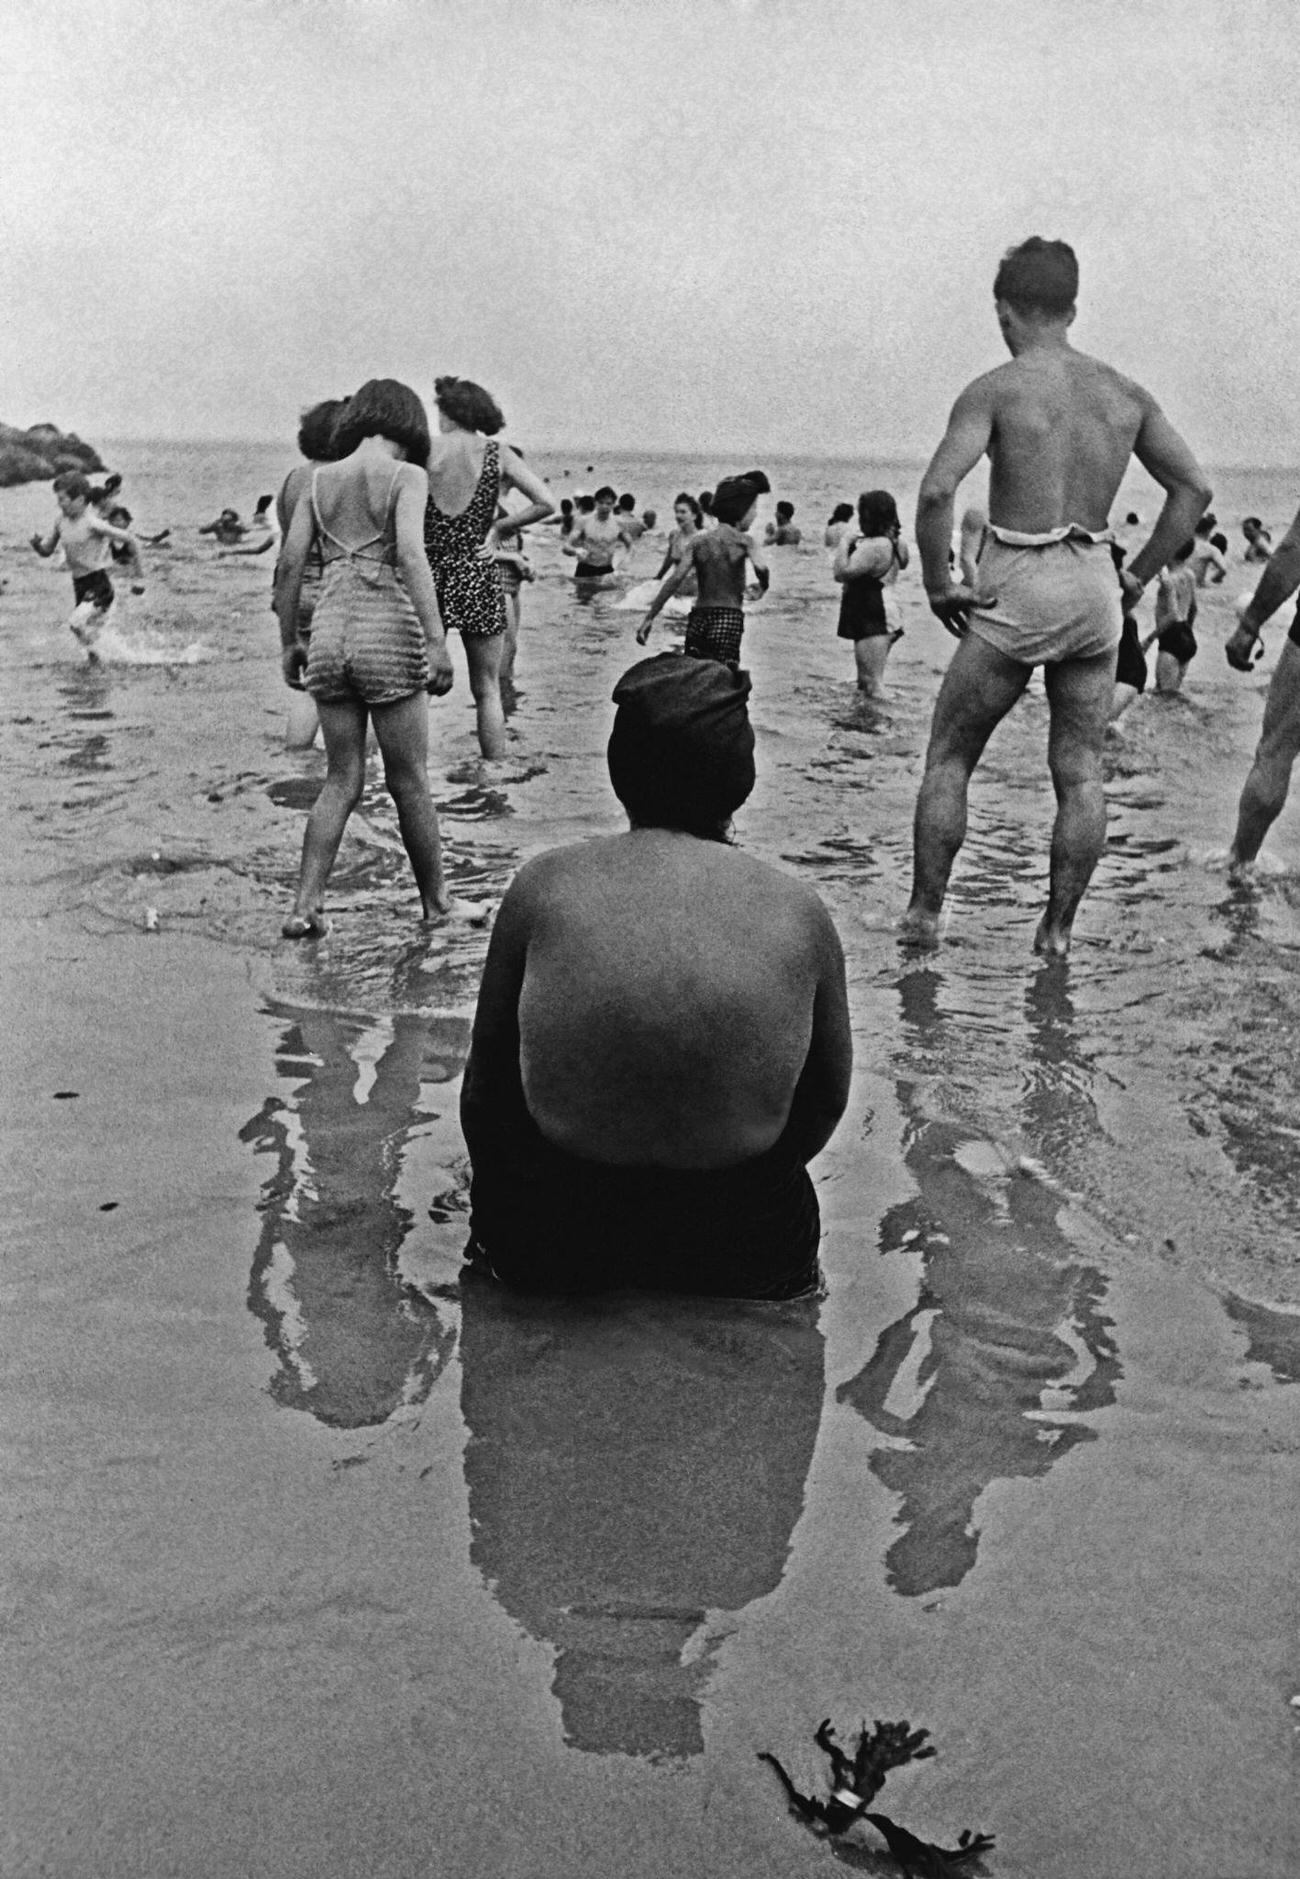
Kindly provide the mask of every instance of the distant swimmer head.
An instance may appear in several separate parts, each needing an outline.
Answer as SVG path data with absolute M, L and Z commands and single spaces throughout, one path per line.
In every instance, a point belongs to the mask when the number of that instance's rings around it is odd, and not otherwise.
M 597 489 L 594 498 L 594 506 L 598 515 L 606 517 L 613 511 L 616 500 L 616 494 L 612 487 L 606 485 Z
M 710 490 L 700 491 L 698 503 L 703 515 L 713 515 L 713 504 L 714 492 Z
M 1256 535 L 1260 533 L 1264 526 L 1261 518 L 1254 516 L 1247 516 L 1242 521 L 1241 526 L 1242 532 L 1248 541 L 1253 541 Z
M 770 482 L 763 471 L 749 471 L 740 476 L 725 478 L 718 484 L 712 496 L 712 513 L 720 523 L 740 525 L 751 517 L 760 497 L 770 491 Z
M 755 783 L 754 735 L 746 706 L 751 687 L 748 675 L 716 661 L 666 653 L 637 663 L 621 676 L 612 694 L 617 710 L 607 752 L 611 783 L 633 826 L 681 830 L 703 839 L 726 840 L 731 817 L 750 794 Z
M 793 503 L 787 500 L 779 500 L 775 506 L 775 517 L 778 525 L 787 524 L 792 521 L 795 513 L 795 507 Z
M 474 382 L 452 376 L 443 376 L 435 379 L 435 404 L 447 427 L 479 432 L 493 437 L 504 427 L 505 418 L 496 402 L 486 390 Z
M 703 527 L 703 511 L 699 502 L 687 492 L 682 491 L 674 498 L 674 517 L 679 527 L 684 527 L 690 522 L 697 530 Z
M 1033 236 L 1005 253 L 995 276 L 993 294 L 1004 336 L 1010 337 L 1007 317 L 1029 323 L 1070 321 L 1075 313 L 1079 276 L 1077 257 L 1068 243 Z
M 854 515 L 853 505 L 847 502 L 837 504 L 828 519 L 828 526 L 851 521 Z
M 274 494 L 266 494 L 258 497 L 253 516 L 264 520 L 274 501 Z
M 617 499 L 617 510 L 631 515 L 635 512 L 636 500 L 635 495 L 630 492 L 624 492 Z
M 882 537 L 900 531 L 901 525 L 895 499 L 891 493 L 885 490 L 872 490 L 861 494 L 858 500 L 858 526 L 865 537 Z
M 302 456 L 310 462 L 323 463 L 337 460 L 335 440 L 336 429 L 348 402 L 347 398 L 331 398 L 322 401 L 304 411 L 301 416 L 296 443 Z
M 576 505 L 577 511 L 582 514 L 590 514 L 594 512 L 595 506 L 595 498 L 586 492 L 576 495 Z
M 1125 527 L 1135 527 L 1140 526 L 1140 517 L 1136 512 L 1130 511 L 1125 515 Z
M 1193 553 L 1196 545 L 1195 536 L 1183 542 L 1174 552 L 1172 559 L 1175 563 L 1185 562 Z
M 427 469 L 431 441 L 427 416 L 422 401 L 410 387 L 391 379 L 377 379 L 366 382 L 347 402 L 337 424 L 334 440 L 337 461 L 349 455 L 369 436 L 381 436 L 401 447 L 407 460 Z

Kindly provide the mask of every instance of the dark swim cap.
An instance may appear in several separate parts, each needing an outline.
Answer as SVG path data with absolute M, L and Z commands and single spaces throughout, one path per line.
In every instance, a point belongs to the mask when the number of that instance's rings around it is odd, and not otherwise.
M 740 476 L 725 478 L 717 485 L 713 495 L 712 512 L 719 521 L 734 524 L 741 520 L 758 497 L 769 492 L 771 487 L 767 476 L 761 471 L 749 471 Z
M 749 795 L 755 783 L 754 736 L 746 704 L 751 688 L 749 676 L 717 661 L 666 653 L 638 662 L 620 678 L 612 695 L 618 708 L 606 755 L 614 791 L 635 823 L 715 836 Z

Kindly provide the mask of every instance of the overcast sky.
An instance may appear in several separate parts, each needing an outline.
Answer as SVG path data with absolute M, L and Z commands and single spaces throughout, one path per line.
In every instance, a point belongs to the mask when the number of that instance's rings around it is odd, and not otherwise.
M 476 377 L 496 394 L 524 444 L 927 456 L 961 384 L 1002 357 L 989 294 L 999 253 L 1031 232 L 1070 239 L 1084 270 L 1075 340 L 1146 382 L 1197 450 L 1213 462 L 1300 463 L 1300 135 L 1300 22 L 1291 0 L 627 0 L 0 0 L 1 234 L 0 419 L 23 424 L 49 419 L 94 438 L 291 436 L 301 406 L 378 374 L 402 377 L 427 396 L 436 372 Z

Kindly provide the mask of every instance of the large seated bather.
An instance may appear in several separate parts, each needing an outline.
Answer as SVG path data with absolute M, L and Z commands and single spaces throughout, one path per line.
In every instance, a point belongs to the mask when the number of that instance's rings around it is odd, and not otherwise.
M 503 901 L 487 955 L 460 1110 L 473 1168 L 470 1260 L 514 1288 L 539 1292 L 655 1290 L 769 1298 L 794 1297 L 818 1285 L 819 1214 L 805 1165 L 827 1142 L 846 1104 L 851 1053 L 842 952 L 828 913 L 813 890 L 728 844 L 729 821 L 755 783 L 748 676 L 720 664 L 667 654 L 635 664 L 615 687 L 616 718 L 607 753 L 612 783 L 632 825 L 626 833 L 545 853 L 522 868 Z

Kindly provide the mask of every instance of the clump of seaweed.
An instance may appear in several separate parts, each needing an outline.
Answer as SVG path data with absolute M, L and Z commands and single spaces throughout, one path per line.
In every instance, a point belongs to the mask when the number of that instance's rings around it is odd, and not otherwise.
M 884 1815 L 867 1811 L 892 1770 L 936 1755 L 927 1729 L 913 1730 L 909 1722 L 874 1722 L 870 1732 L 864 1719 L 855 1748 L 849 1753 L 840 1743 L 828 1717 L 816 1729 L 814 1739 L 830 1762 L 830 1794 L 824 1799 L 801 1792 L 776 1755 L 763 1750 L 758 1757 L 773 1766 L 785 1790 L 793 1814 L 821 1836 L 842 1836 L 859 1820 L 866 1820 L 883 1836 L 906 1879 L 949 1879 L 995 1845 L 993 1836 L 964 1829 L 954 1849 L 922 1841 Z

